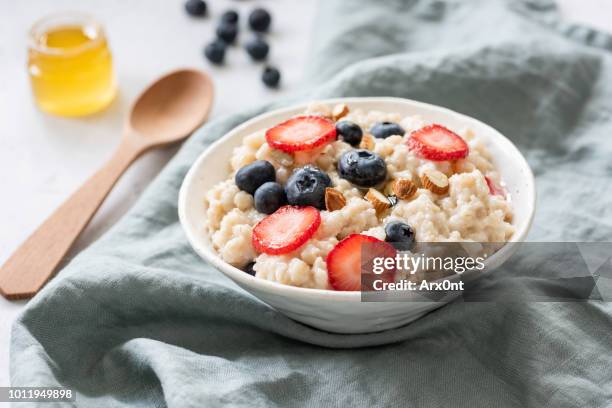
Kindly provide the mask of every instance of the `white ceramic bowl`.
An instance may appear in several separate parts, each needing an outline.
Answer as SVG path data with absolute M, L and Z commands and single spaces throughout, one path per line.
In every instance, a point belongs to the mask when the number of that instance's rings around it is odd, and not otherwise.
M 240 145 L 243 138 L 255 131 L 270 127 L 304 111 L 307 104 L 272 111 L 256 117 L 235 128 L 206 149 L 194 163 L 184 179 L 180 192 L 178 205 L 180 221 L 193 248 L 203 259 L 213 265 L 240 286 L 266 303 L 293 319 L 323 330 L 340 333 L 361 333 L 374 332 L 399 327 L 446 303 L 425 301 L 405 302 L 361 302 L 360 292 L 342 292 L 327 290 L 300 288 L 256 278 L 224 262 L 213 249 L 204 227 L 205 219 L 204 197 L 208 189 L 228 177 L 230 157 L 234 148 Z M 486 144 L 511 196 L 514 209 L 514 224 L 516 231 L 510 242 L 518 243 L 524 240 L 530 228 L 535 208 L 535 190 L 533 174 L 525 159 L 513 143 L 493 128 L 475 119 L 441 107 L 405 99 L 380 97 L 342 98 L 320 101 L 327 104 L 346 103 L 351 108 L 396 112 L 404 116 L 419 114 L 428 122 L 437 122 L 452 128 L 470 127 Z M 508 244 L 488 259 L 487 271 L 500 265 L 512 254 L 513 246 Z

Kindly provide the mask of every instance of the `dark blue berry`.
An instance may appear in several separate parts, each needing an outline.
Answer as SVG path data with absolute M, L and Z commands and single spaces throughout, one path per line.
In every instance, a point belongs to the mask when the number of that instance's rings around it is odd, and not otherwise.
M 253 60 L 258 61 L 263 60 L 267 57 L 269 50 L 269 46 L 263 38 L 259 37 L 255 37 L 248 41 L 245 46 L 246 51 L 250 55 Z
M 263 160 L 258 160 L 239 169 L 235 176 L 235 182 L 240 190 L 253 194 L 263 184 L 267 182 L 274 182 L 276 178 L 275 170 L 273 166 L 270 162 Z
M 207 4 L 202 0 L 188 0 L 185 4 L 185 9 L 188 14 L 195 17 L 201 17 L 206 15 L 207 9 Z
M 253 269 L 255 262 L 249 262 L 242 270 L 250 275 L 255 276 L 255 270 Z
M 405 131 L 399 124 L 392 122 L 377 122 L 370 128 L 370 132 L 374 137 L 379 138 L 386 138 L 393 135 L 397 135 L 404 136 Z
M 204 50 L 204 54 L 209 61 L 215 64 L 222 64 L 224 59 L 225 53 L 225 49 L 226 47 L 224 42 L 216 40 L 206 46 Z
M 339 176 L 360 187 L 373 187 L 379 184 L 385 180 L 387 173 L 386 165 L 384 161 L 379 155 L 367 150 L 360 149 L 358 150 L 351 150 L 346 152 L 341 156 L 337 167 Z
M 406 251 L 410 250 L 414 247 L 415 241 L 415 233 L 413 228 L 409 225 L 405 223 L 397 221 L 388 223 L 385 227 L 385 232 L 386 236 L 385 241 L 393 244 L 396 249 L 400 251 Z
M 256 31 L 263 32 L 267 31 L 270 25 L 271 21 L 271 17 L 270 13 L 266 10 L 262 8 L 255 8 L 250 14 L 248 20 L 249 25 L 252 30 Z
M 232 44 L 235 40 L 237 36 L 238 30 L 238 26 L 235 24 L 226 22 L 222 22 L 217 26 L 216 33 L 217 37 L 223 41 L 228 44 Z
M 363 136 L 363 132 L 360 126 L 353 122 L 344 120 L 336 123 L 336 131 L 339 136 L 347 143 L 353 146 L 358 146 L 361 141 Z
M 280 81 L 281 75 L 278 69 L 271 67 L 265 67 L 262 76 L 262 80 L 266 86 L 271 87 L 269 88 L 274 88 L 278 87 Z
M 307 206 L 312 206 L 322 210 L 325 209 L 325 189 L 331 186 L 331 179 L 327 174 L 318 168 L 313 166 L 306 166 L 295 170 L 286 183 L 285 190 L 288 203 L 292 205 Z
M 266 214 L 270 214 L 274 212 L 282 206 L 287 204 L 287 200 L 285 192 L 283 188 L 279 183 L 273 182 L 266 182 L 259 187 L 255 192 L 254 197 L 254 204 L 257 211 Z
M 228 10 L 223 13 L 221 17 L 221 21 L 233 24 L 237 24 L 239 19 L 239 14 L 234 10 Z

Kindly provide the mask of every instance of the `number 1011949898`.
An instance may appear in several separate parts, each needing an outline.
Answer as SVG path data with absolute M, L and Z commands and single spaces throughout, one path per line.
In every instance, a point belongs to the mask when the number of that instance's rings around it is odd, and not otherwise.
M 56 387 L 0 387 L 0 402 L 38 402 L 67 401 L 75 401 L 75 392 L 71 389 Z

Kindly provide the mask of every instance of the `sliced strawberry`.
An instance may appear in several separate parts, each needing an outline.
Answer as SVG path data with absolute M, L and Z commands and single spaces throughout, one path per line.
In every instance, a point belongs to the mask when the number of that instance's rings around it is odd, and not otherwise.
M 319 227 L 321 220 L 320 213 L 316 208 L 308 206 L 304 207 L 290 206 L 283 206 L 262 220 L 253 228 L 252 239 L 252 244 L 257 251 L 273 255 L 283 254 L 288 253 L 298 248 L 311 238 Z
M 419 156 L 426 159 L 434 161 L 444 161 L 464 158 L 468 155 L 469 151 L 468 145 L 460 136 L 443 126 L 435 124 L 433 124 L 412 132 L 407 142 L 409 149 Z
M 363 266 L 364 277 L 363 285 L 365 289 L 369 289 L 374 279 L 381 279 L 388 282 L 393 281 L 394 270 L 383 273 L 379 275 L 365 272 L 372 270 L 371 265 L 374 257 L 395 257 L 396 251 L 392 245 L 373 237 L 360 234 L 352 234 L 337 244 L 328 255 L 326 259 L 329 283 L 335 290 L 342 291 L 358 291 L 362 289 L 362 264 Z M 362 260 L 362 249 L 364 244 L 369 244 L 363 251 L 367 258 Z
M 289 153 L 299 151 L 311 150 L 335 140 L 336 136 L 335 124 L 330 120 L 320 116 L 301 116 L 295 117 L 277 125 L 266 132 L 266 139 L 269 145 L 274 148 Z
M 492 181 L 489 177 L 485 176 L 485 180 L 487 184 L 489 191 L 490 195 L 496 195 L 505 196 L 506 194 L 505 190 Z

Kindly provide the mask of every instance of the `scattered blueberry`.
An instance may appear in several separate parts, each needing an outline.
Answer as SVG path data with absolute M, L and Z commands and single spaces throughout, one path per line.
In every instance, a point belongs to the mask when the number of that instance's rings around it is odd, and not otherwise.
M 233 24 L 237 24 L 239 19 L 239 17 L 238 13 L 234 10 L 228 10 L 223 13 L 221 17 L 221 21 Z
M 207 8 L 207 4 L 202 0 L 188 0 L 185 4 L 185 8 L 188 14 L 195 17 L 201 17 L 206 15 Z
M 249 262 L 242 270 L 250 275 L 255 276 L 255 270 L 253 269 L 255 262 Z
M 279 183 L 273 182 L 266 182 L 259 187 L 255 192 L 254 197 L 254 202 L 256 210 L 261 213 L 270 214 L 274 212 L 282 206 L 287 204 L 287 200 L 285 192 L 283 188 Z
M 266 41 L 262 37 L 257 36 L 247 42 L 245 46 L 246 51 L 250 55 L 253 60 L 258 61 L 263 60 L 267 57 L 269 50 L 269 46 Z
M 216 40 L 207 45 L 204 49 L 204 53 L 207 59 L 211 62 L 215 64 L 222 64 L 225 56 L 225 49 L 226 47 L 223 41 Z
M 374 137 L 379 138 L 386 138 L 393 135 L 404 135 L 405 131 L 399 124 L 392 122 L 377 122 L 371 127 L 370 132 Z
M 360 187 L 374 187 L 385 180 L 387 173 L 386 165 L 383 159 L 378 155 L 367 150 L 359 149 L 357 150 L 351 150 L 346 152 L 341 156 L 337 166 L 339 175 L 341 177 Z
M 353 146 L 358 146 L 361 141 L 363 136 L 363 132 L 360 126 L 353 122 L 344 120 L 336 123 L 336 131 L 339 136 L 347 143 Z
M 232 44 L 235 40 L 238 32 L 238 28 L 236 24 L 231 23 L 222 21 L 217 27 L 216 32 L 217 37 L 222 40 L 228 44 Z
M 239 169 L 235 176 L 235 182 L 240 190 L 253 194 L 263 184 L 267 182 L 274 182 L 276 178 L 275 170 L 273 166 L 270 162 L 263 160 L 258 160 Z
M 262 80 L 266 86 L 271 87 L 269 88 L 274 88 L 278 87 L 280 81 L 281 75 L 278 69 L 269 66 L 265 67 L 262 76 Z
M 249 25 L 252 30 L 256 31 L 263 32 L 267 31 L 270 25 L 271 21 L 271 17 L 270 13 L 266 10 L 262 8 L 255 8 L 250 14 L 248 20 Z
M 331 186 L 331 179 L 327 174 L 318 168 L 313 166 L 306 166 L 295 170 L 286 183 L 285 190 L 288 203 L 292 205 L 309 206 L 313 206 L 319 209 L 325 209 L 325 189 Z
M 409 225 L 405 223 L 397 221 L 388 223 L 385 227 L 385 232 L 386 236 L 385 241 L 393 244 L 397 250 L 403 251 L 407 251 L 413 248 L 415 241 L 415 233 L 413 228 Z

